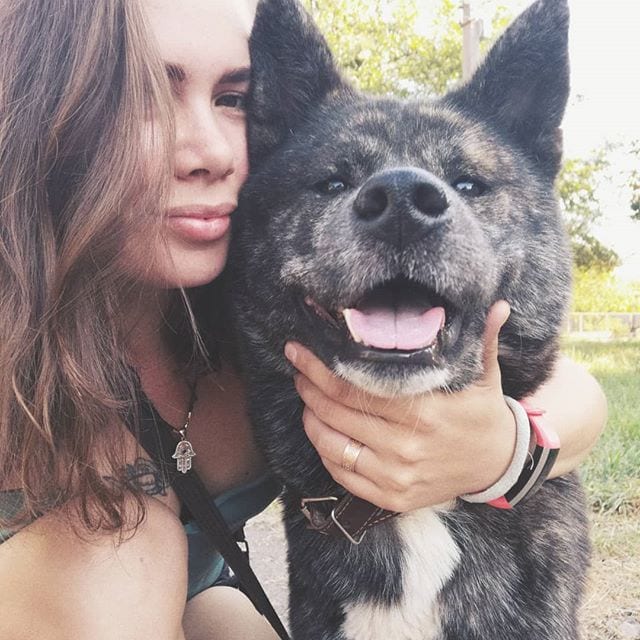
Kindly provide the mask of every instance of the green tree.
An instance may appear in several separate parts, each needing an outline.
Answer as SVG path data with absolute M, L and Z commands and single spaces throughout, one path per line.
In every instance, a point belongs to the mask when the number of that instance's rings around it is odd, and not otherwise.
M 404 96 L 426 96 L 440 94 L 461 78 L 462 31 L 459 22 L 459 3 L 454 0 L 443 0 L 433 17 L 438 36 L 430 37 L 421 34 L 419 28 L 420 13 L 417 0 L 304 0 L 328 41 L 339 66 L 360 89 L 374 93 Z
M 462 34 L 460 0 L 440 0 L 428 15 L 429 35 L 425 35 L 423 21 L 427 18 L 421 0 L 303 0 L 326 37 L 340 67 L 360 89 L 373 93 L 415 97 L 427 97 L 442 94 L 462 79 Z M 499 35 L 511 20 L 512 14 L 496 0 L 492 0 L 496 6 L 491 28 L 491 34 Z M 496 37 L 481 41 L 481 50 L 486 53 Z
M 602 217 L 602 213 L 596 191 L 598 179 L 608 166 L 605 152 L 601 151 L 589 159 L 567 159 L 564 164 L 557 182 L 557 188 L 566 220 L 567 227 L 571 240 L 575 265 L 580 269 L 594 268 L 598 270 L 609 271 L 619 265 L 619 258 L 616 252 L 602 244 L 592 233 L 594 224 Z
M 579 269 L 574 269 L 572 311 L 581 312 L 637 312 L 640 307 L 640 282 L 625 283 L 618 280 L 613 273 L 595 269 Z

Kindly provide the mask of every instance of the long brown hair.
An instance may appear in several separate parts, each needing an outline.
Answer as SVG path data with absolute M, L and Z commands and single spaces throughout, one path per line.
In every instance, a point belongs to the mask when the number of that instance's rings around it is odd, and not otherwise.
M 127 524 L 126 493 L 122 484 L 110 480 L 124 465 L 124 447 L 108 437 L 133 391 L 133 377 L 125 362 L 119 310 L 123 299 L 131 293 L 120 263 L 125 240 L 143 229 L 152 234 L 170 170 L 167 141 L 173 139 L 168 84 L 164 70 L 147 35 L 143 13 L 136 0 L 2 0 L 0 16 L 0 488 L 20 487 L 24 492 L 27 517 L 73 499 L 87 528 L 116 530 Z M 141 140 L 143 123 L 153 122 L 156 129 L 150 140 Z M 149 145 L 158 146 L 150 152 L 160 161 L 148 167 Z

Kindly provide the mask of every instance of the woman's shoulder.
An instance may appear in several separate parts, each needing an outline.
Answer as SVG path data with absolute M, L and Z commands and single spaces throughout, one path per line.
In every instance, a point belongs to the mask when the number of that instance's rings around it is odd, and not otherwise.
M 138 527 L 121 537 L 119 532 L 90 534 L 70 527 L 69 512 L 54 511 L 39 518 L 21 530 L 0 547 L 0 572 L 2 587 L 0 602 L 0 637 L 18 640 L 36 637 L 52 639 L 145 637 L 150 629 L 165 629 L 153 637 L 177 639 L 186 596 L 187 572 L 186 559 L 186 538 L 182 525 L 173 511 L 158 501 L 148 498 L 146 502 L 146 517 Z

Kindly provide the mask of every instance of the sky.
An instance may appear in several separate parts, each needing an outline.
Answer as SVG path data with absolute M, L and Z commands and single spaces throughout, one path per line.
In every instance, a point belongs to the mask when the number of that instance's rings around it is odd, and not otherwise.
M 628 154 L 630 140 L 640 140 L 640 0 L 569 0 L 571 14 L 570 45 L 572 88 L 570 101 L 563 125 L 566 157 L 586 157 L 609 142 L 620 146 L 610 157 L 612 167 L 600 186 L 598 192 L 604 216 L 595 233 L 603 242 L 617 251 L 624 262 L 618 273 L 624 279 L 640 280 L 640 222 L 630 221 L 630 194 L 625 183 L 625 177 L 640 161 Z M 532 0 L 470 0 L 473 16 L 483 19 L 486 35 L 490 36 L 491 19 L 498 5 L 505 6 L 514 16 L 530 4 Z M 425 9 L 426 20 L 430 8 L 438 4 L 438 0 L 417 0 Z
M 628 145 L 631 140 L 640 140 L 640 2 L 636 0 L 570 0 L 572 19 L 570 38 L 572 73 L 572 96 L 563 127 L 566 141 L 566 154 L 576 156 L 588 154 L 590 150 L 609 142 Z M 621 277 L 640 280 L 640 222 L 631 222 L 628 213 L 630 194 L 620 176 L 615 176 L 616 168 L 624 174 L 640 164 L 640 160 L 625 152 L 624 148 L 611 155 L 614 174 L 600 186 L 599 194 L 606 214 L 596 233 L 600 239 L 617 250 L 623 260 L 623 266 L 618 270 Z

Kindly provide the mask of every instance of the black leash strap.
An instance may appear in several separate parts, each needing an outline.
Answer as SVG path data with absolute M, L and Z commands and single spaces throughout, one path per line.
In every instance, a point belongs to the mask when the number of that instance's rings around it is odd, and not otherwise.
M 189 511 L 202 530 L 207 534 L 211 542 L 231 568 L 256 609 L 267 619 L 282 640 L 290 640 L 289 636 L 251 567 L 244 552 L 240 549 L 222 515 L 211 499 L 203 483 L 193 469 L 184 474 L 177 471 L 175 463 L 171 456 L 176 444 L 175 438 L 169 429 L 159 424 L 160 420 L 149 401 L 144 397 L 139 399 L 139 441 L 146 451 L 159 466 L 165 478 L 169 479 L 172 486 L 182 503 Z M 130 421 L 126 424 L 131 428 Z

